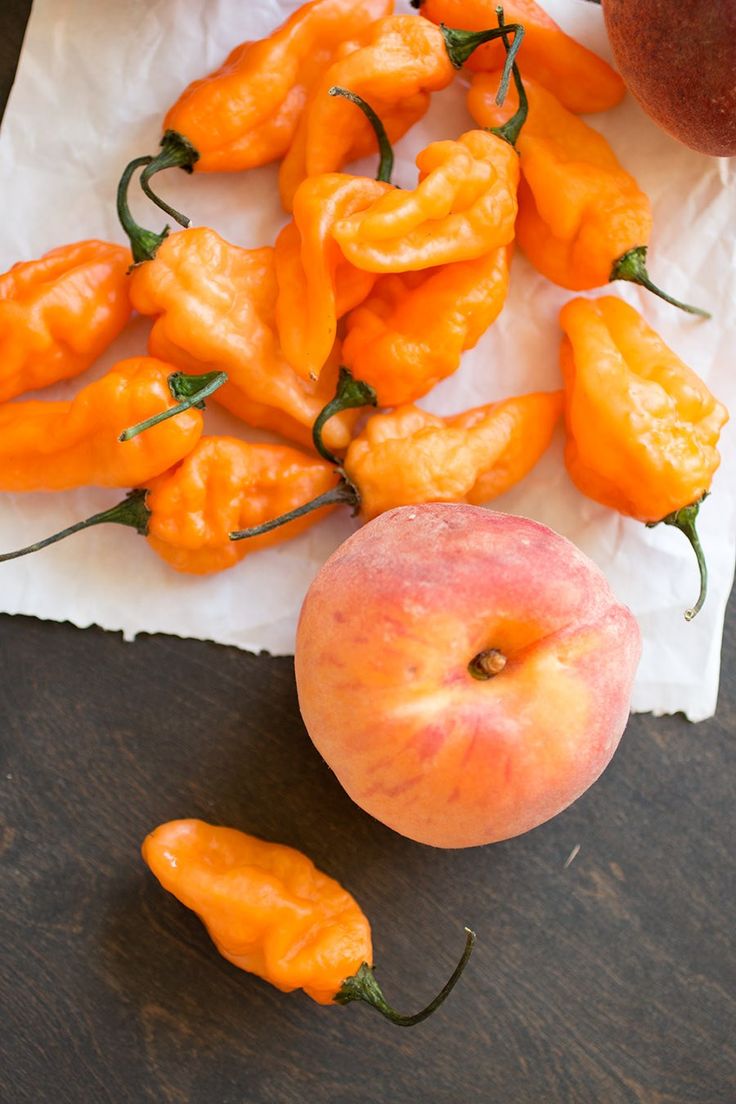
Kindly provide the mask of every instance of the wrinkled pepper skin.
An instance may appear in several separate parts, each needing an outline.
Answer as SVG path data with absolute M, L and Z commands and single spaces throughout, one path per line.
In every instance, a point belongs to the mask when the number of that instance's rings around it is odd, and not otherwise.
M 321 77 L 344 41 L 365 33 L 368 24 L 391 13 L 393 0 L 314 0 L 299 7 L 288 20 L 267 38 L 237 46 L 217 71 L 189 85 L 166 115 L 163 128 L 183 135 L 200 155 L 193 169 L 200 172 L 229 172 L 249 169 L 282 158 L 290 147 L 311 86 Z
M 225 436 L 204 436 L 181 462 L 149 483 L 146 504 L 150 511 L 147 538 L 153 550 L 177 571 L 195 574 L 218 572 L 236 565 L 245 555 L 289 540 L 321 520 L 330 510 L 325 508 L 297 519 L 276 530 L 245 542 L 230 542 L 229 533 L 235 529 L 260 524 L 287 512 L 334 487 L 337 477 L 332 464 L 287 446 L 251 443 Z
M 394 406 L 413 402 L 458 368 L 462 352 L 473 347 L 499 314 L 504 304 L 508 288 L 510 247 L 502 247 L 477 259 L 412 273 L 380 276 L 370 297 L 347 316 L 342 358 L 352 375 L 375 388 L 380 406 Z
M 150 357 L 125 359 L 105 376 L 87 386 L 70 401 L 29 400 L 0 406 L 0 491 L 46 491 L 70 489 L 83 486 L 122 487 L 141 485 L 179 461 L 194 447 L 202 434 L 203 414 L 191 408 L 124 443 L 117 438 L 125 428 L 176 405 L 168 386 L 172 365 Z
M 563 307 L 560 319 L 565 334 L 560 353 L 565 387 L 566 467 L 575 485 L 588 497 L 641 522 L 657 523 L 675 511 L 698 501 L 708 490 L 720 461 L 717 445 L 720 431 L 729 416 L 724 406 L 714 398 L 702 380 L 686 366 L 632 307 L 613 296 L 594 300 L 574 299 Z
M 524 81 L 531 78 L 545 86 L 571 111 L 577 114 L 595 113 L 615 107 L 624 98 L 625 88 L 623 80 L 605 61 L 564 33 L 561 29 L 534 0 L 510 0 L 502 5 L 506 22 L 523 24 L 525 31 L 521 59 Z M 496 0 L 422 0 L 420 12 L 433 22 L 470 30 L 482 30 L 496 25 Z M 477 49 L 466 64 L 473 71 L 492 71 L 500 69 L 503 63 L 503 45 L 499 42 L 489 42 Z
M 393 189 L 378 199 L 364 211 L 340 220 L 335 224 L 333 233 L 346 258 L 357 267 L 376 273 L 397 273 L 415 271 L 451 262 L 472 260 L 510 243 L 514 236 L 519 176 L 518 157 L 514 148 L 501 138 L 481 130 L 472 130 L 455 140 L 438 141 L 430 144 L 418 155 L 419 183 L 414 191 Z
M 161 825 L 146 838 L 142 848 L 143 858 L 163 887 L 199 916 L 220 953 L 236 966 L 258 976 L 285 993 L 302 988 L 317 1004 L 332 1005 L 344 979 L 356 973 L 362 964 L 373 962 L 370 925 L 353 897 L 335 881 L 317 869 L 305 855 L 287 846 L 269 843 L 234 829 L 213 826 L 198 820 L 180 820 Z
M 98 240 L 88 240 L 56 248 L 37 260 L 18 263 L 0 277 L 0 402 L 81 374 L 98 358 L 123 330 L 132 312 L 128 294 L 127 271 L 131 263 L 130 251 L 122 246 Z
M 188 372 L 201 373 L 216 369 L 226 371 L 230 380 L 212 397 L 248 424 L 281 434 L 311 448 L 311 427 L 324 405 L 333 397 L 338 365 L 335 357 L 318 382 L 303 379 L 286 360 L 276 335 L 276 306 L 278 293 L 273 248 L 247 250 L 230 244 L 209 228 L 198 227 L 173 233 L 162 242 L 154 259 L 141 264 L 131 273 L 131 299 L 136 310 L 155 319 L 149 341 L 149 351 Z M 327 429 L 328 446 L 339 449 L 347 446 L 356 412 L 348 412 L 333 419 Z
M 330 173 L 307 178 L 298 188 L 294 201 L 294 219 L 280 232 L 275 245 L 276 274 L 279 288 L 276 310 L 276 319 L 281 346 L 288 361 L 303 378 L 318 378 L 336 340 L 338 318 L 364 300 L 370 292 L 376 276 L 354 267 L 346 261 L 330 233 L 337 220 L 363 209 L 390 189 L 390 185 L 367 178 Z
M 397 15 L 376 22 L 369 30 L 365 44 L 333 62 L 315 85 L 295 133 L 293 142 L 281 165 L 279 180 L 282 203 L 286 211 L 291 211 L 296 188 L 309 176 L 337 171 L 349 162 L 377 150 L 375 134 L 368 121 L 348 101 L 327 94 L 331 86 L 343 86 L 365 99 L 381 119 L 391 142 L 397 141 L 424 115 L 429 105 L 431 93 L 446 87 L 452 82 L 455 71 L 448 55 L 441 32 L 429 21 L 417 16 Z
M 528 116 L 517 142 L 522 177 L 519 187 L 519 210 L 516 226 L 516 240 L 535 268 L 551 281 L 570 290 L 584 290 L 603 286 L 610 281 L 614 264 L 630 250 L 647 244 L 651 235 L 652 217 L 650 201 L 619 163 L 604 137 L 563 107 L 553 94 L 525 75 L 524 81 L 529 103 Z M 502 124 L 511 113 L 518 97 L 512 89 L 503 108 L 495 106 L 495 81 L 501 74 L 480 74 L 474 78 L 467 102 L 475 121 L 488 128 Z
M 344 460 L 345 473 L 359 491 L 361 518 L 366 521 L 394 507 L 430 502 L 461 502 L 481 505 L 511 488 L 531 470 L 548 446 L 562 410 L 562 392 L 528 394 L 470 410 L 445 419 L 409 405 L 370 418 L 361 433 L 352 441 Z

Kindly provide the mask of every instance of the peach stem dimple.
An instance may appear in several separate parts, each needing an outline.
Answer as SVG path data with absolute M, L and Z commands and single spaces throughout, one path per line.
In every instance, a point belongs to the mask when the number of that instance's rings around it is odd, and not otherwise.
M 478 653 L 468 664 L 468 670 L 471 676 L 479 680 L 487 680 L 496 676 L 503 670 L 507 662 L 507 658 L 499 649 L 491 648 Z

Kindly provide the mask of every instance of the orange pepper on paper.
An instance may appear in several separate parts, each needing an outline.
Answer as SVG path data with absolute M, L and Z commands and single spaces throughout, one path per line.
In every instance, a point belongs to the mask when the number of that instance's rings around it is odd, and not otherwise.
M 0 277 L 0 402 L 81 374 L 97 359 L 122 331 L 132 313 L 126 275 L 131 262 L 130 251 L 125 247 L 103 241 L 87 240 L 60 247 L 35 260 L 18 263 Z

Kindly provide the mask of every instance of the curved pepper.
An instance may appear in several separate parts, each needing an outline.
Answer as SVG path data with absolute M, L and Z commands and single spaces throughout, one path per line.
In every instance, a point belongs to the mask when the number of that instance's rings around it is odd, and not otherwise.
M 688 368 L 631 306 L 611 296 L 594 300 L 574 299 L 563 308 L 560 319 L 565 335 L 560 353 L 565 385 L 566 465 L 573 482 L 588 497 L 651 526 L 662 522 L 679 527 L 693 544 L 702 578 L 699 600 L 685 615 L 689 621 L 704 604 L 707 585 L 707 570 L 694 525 L 699 505 L 709 489 L 720 460 L 717 445 L 721 428 L 728 419 L 728 411 L 712 395 L 702 380 Z
M 548 87 L 571 112 L 586 114 L 607 110 L 620 102 L 625 95 L 625 85 L 619 75 L 602 59 L 566 34 L 534 0 L 504 0 L 503 8 L 507 20 L 524 25 L 523 66 L 525 80 L 528 76 Z M 476 31 L 496 24 L 496 0 L 422 0 L 418 5 L 424 17 L 434 22 Z M 492 42 L 480 47 L 468 62 L 468 68 L 475 71 L 496 71 L 504 61 L 501 44 Z
M 362 381 L 357 381 L 343 368 L 337 394 L 314 425 L 315 442 L 322 455 L 338 464 L 343 479 L 334 490 L 291 513 L 260 526 L 231 533 L 231 540 L 252 538 L 325 504 L 346 503 L 365 521 L 396 507 L 431 502 L 462 502 L 480 505 L 509 490 L 531 470 L 548 446 L 562 410 L 562 392 L 533 393 L 482 406 L 445 419 L 410 405 L 370 417 L 360 434 L 353 439 L 341 464 L 321 446 L 321 429 L 334 410 L 339 410 L 343 401 L 355 402 L 354 392 L 359 389 L 370 391 Z
M 177 163 L 200 172 L 239 171 L 280 159 L 289 148 L 311 87 L 322 75 L 344 42 L 364 35 L 369 24 L 393 11 L 393 0 L 314 0 L 299 7 L 277 30 L 263 40 L 243 43 L 234 49 L 220 68 L 210 75 L 189 85 L 164 117 L 165 138 L 162 159 L 152 172 L 178 162 L 163 163 L 167 154 L 176 153 L 177 144 L 191 148 L 188 163 L 184 158 Z M 176 143 L 181 136 L 187 142 Z
M 391 141 L 395 141 L 423 116 L 429 106 L 430 94 L 451 84 L 455 72 L 441 32 L 431 23 L 421 17 L 398 15 L 378 20 L 370 29 L 365 44 L 332 63 L 317 82 L 294 134 L 294 139 L 281 165 L 279 179 L 282 202 L 286 210 L 291 210 L 296 189 L 309 176 L 337 171 L 348 162 L 369 154 L 376 148 L 376 139 L 369 122 L 357 116 L 348 102 L 328 96 L 332 86 L 343 86 L 368 101 L 383 123 Z
M 509 141 L 481 130 L 472 130 L 458 139 L 433 142 L 418 155 L 419 183 L 414 191 L 394 189 L 379 198 L 363 211 L 337 221 L 332 232 L 346 258 L 357 267 L 370 272 L 383 273 L 416 271 L 455 261 L 473 260 L 513 241 L 517 206 L 516 195 L 519 177 L 518 156 Z
M 291 539 L 322 518 L 329 508 L 297 519 L 284 528 L 238 546 L 229 540 L 229 532 L 242 525 L 258 525 L 297 507 L 335 486 L 336 474 L 332 464 L 286 446 L 251 443 L 225 436 L 202 437 L 189 453 L 171 469 L 147 481 L 147 487 L 131 491 L 122 502 L 21 550 L 0 555 L 0 563 L 38 551 L 75 533 L 105 523 L 129 526 L 145 537 L 155 552 L 177 571 L 204 575 L 233 567 L 248 553 Z
M 634 179 L 621 166 L 605 138 L 563 107 L 553 94 L 538 83 L 524 79 L 529 105 L 527 120 L 517 142 L 522 175 L 516 231 L 517 242 L 535 267 L 552 282 L 571 290 L 592 289 L 621 278 L 642 285 L 660 297 L 686 311 L 707 316 L 706 312 L 675 300 L 651 283 L 646 270 L 646 254 L 652 226 L 651 204 Z M 510 93 L 508 103 L 500 109 L 495 102 L 497 74 L 477 74 L 468 96 L 469 110 L 478 123 L 490 127 L 501 125 L 513 108 L 515 93 Z
M 177 375 L 168 364 L 148 356 L 124 360 L 105 376 L 84 388 L 70 401 L 49 401 L 29 400 L 0 406 L 0 491 L 40 491 L 63 490 L 83 486 L 122 487 L 141 484 L 169 468 L 192 449 L 202 434 L 203 420 L 200 411 L 190 408 L 132 441 L 121 442 L 118 437 L 126 427 L 175 406 Z
M 234 829 L 213 826 L 198 820 L 180 820 L 161 825 L 146 837 L 142 847 L 143 858 L 163 887 L 199 916 L 220 953 L 237 967 L 257 975 L 285 993 L 302 988 L 317 1004 L 346 1004 L 355 1000 L 365 1001 L 399 1026 L 411 1026 L 426 1018 L 444 1001 L 463 971 L 476 936 L 467 929 L 465 952 L 448 982 L 427 1008 L 412 1016 L 403 1016 L 391 1008 L 383 997 L 372 968 L 372 942 L 369 922 L 353 897 L 334 880 L 317 869 L 308 857 L 288 846 L 267 842 Z
M 366 207 L 391 188 L 388 184 L 366 178 L 330 173 L 307 178 L 299 187 L 294 198 L 294 220 L 281 231 L 275 243 L 276 276 L 279 288 L 276 309 L 276 319 L 281 346 L 289 362 L 301 376 L 317 378 L 335 343 L 338 318 L 366 298 L 375 280 L 374 276 L 354 267 L 346 261 L 330 233 L 336 221 Z
M 395 406 L 414 401 L 458 368 L 462 352 L 473 347 L 502 310 L 508 287 L 510 247 L 502 247 L 480 258 L 413 273 L 379 276 L 370 298 L 347 316 L 342 360 L 354 377 L 374 387 L 380 406 Z
M 0 402 L 4 402 L 27 391 L 41 388 L 83 373 L 120 334 L 131 314 L 126 275 L 131 262 L 130 250 L 118 245 L 98 240 L 89 240 L 58 247 L 36 260 L 18 263 L 0 277 Z
M 562 392 L 527 394 L 443 418 L 409 405 L 370 418 L 362 432 L 351 442 L 343 466 L 349 481 L 359 489 L 361 519 L 368 520 L 392 508 L 428 502 L 461 502 L 480 505 L 506 492 L 529 473 L 547 448 L 562 410 Z
M 153 259 L 137 266 L 131 274 L 130 296 L 136 311 L 156 318 L 149 339 L 149 351 L 192 373 L 222 369 L 230 379 L 216 394 L 216 400 L 249 425 L 278 432 L 298 442 L 311 445 L 311 425 L 334 390 L 338 365 L 334 356 L 318 381 L 303 379 L 287 361 L 276 336 L 276 308 L 278 292 L 274 253 L 271 247 L 249 250 L 230 244 L 211 229 L 200 227 L 176 232 L 161 242 Z M 342 448 L 348 444 L 353 417 L 345 413 L 329 429 L 331 447 Z

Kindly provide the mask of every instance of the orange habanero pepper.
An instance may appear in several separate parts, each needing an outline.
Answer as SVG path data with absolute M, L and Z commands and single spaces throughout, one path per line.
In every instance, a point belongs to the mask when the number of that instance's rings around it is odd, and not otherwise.
M 149 356 L 126 359 L 103 377 L 87 386 L 70 401 L 27 400 L 0 406 L 0 491 L 45 491 L 69 489 L 89 485 L 116 487 L 140 484 L 166 470 L 192 450 L 201 435 L 204 422 L 200 411 L 189 408 L 196 400 L 196 392 L 182 404 L 174 405 L 176 383 L 183 378 L 172 371 L 171 366 Z M 118 436 L 129 424 L 175 409 L 183 412 L 132 442 L 122 443 Z
M 510 248 L 506 245 L 476 259 L 411 273 L 380 275 L 369 298 L 347 316 L 341 359 L 355 377 L 374 387 L 380 406 L 395 406 L 414 401 L 458 368 L 462 352 L 473 347 L 502 310 L 508 289 Z
M 125 168 L 117 200 L 120 219 L 130 238 L 137 264 L 131 275 L 130 296 L 136 310 L 156 319 L 149 338 L 149 351 L 190 372 L 225 371 L 230 381 L 217 392 L 217 401 L 249 425 L 274 431 L 307 445 L 311 444 L 311 425 L 334 390 L 338 364 L 336 358 L 317 383 L 302 378 L 286 360 L 276 334 L 277 283 L 273 248 L 247 250 L 229 243 L 205 226 L 158 235 L 140 228 L 133 219 L 127 204 L 127 187 L 131 174 L 140 163 L 138 159 Z M 334 448 L 346 447 L 350 437 L 351 416 L 345 414 L 336 420 L 331 430 L 331 441 Z
M 707 569 L 695 524 L 700 503 L 707 494 L 720 461 L 717 446 L 720 430 L 729 417 L 726 408 L 715 399 L 702 380 L 688 368 L 631 306 L 612 296 L 596 300 L 574 299 L 563 307 L 560 318 L 565 335 L 560 351 L 565 386 L 566 465 L 573 482 L 587 497 L 651 526 L 664 522 L 680 529 L 691 542 L 698 561 L 701 585 L 698 601 L 684 616 L 690 621 L 704 604 L 707 587 Z
M 41 388 L 83 373 L 121 333 L 131 314 L 126 275 L 131 259 L 129 250 L 119 245 L 97 240 L 88 240 L 55 248 L 37 260 L 18 263 L 0 277 L 0 402 L 4 402 L 27 391 Z
M 526 109 L 523 102 L 513 118 L 495 134 L 473 129 L 456 140 L 435 141 L 418 154 L 419 183 L 415 191 L 392 189 L 362 211 L 337 221 L 332 232 L 345 257 L 355 266 L 376 273 L 400 273 L 420 270 L 456 261 L 473 260 L 513 241 L 519 176 L 518 158 L 514 146 Z M 516 65 L 513 74 L 518 81 Z
M 328 509 L 296 519 L 284 529 L 239 546 L 228 539 L 231 531 L 239 526 L 260 524 L 296 507 L 335 486 L 335 466 L 315 456 L 309 456 L 287 446 L 252 443 L 224 436 L 202 437 L 190 452 L 171 469 L 146 482 L 148 486 L 131 491 L 122 502 L 18 551 L 0 555 L 0 562 L 14 559 L 46 547 L 86 528 L 109 523 L 127 525 L 146 537 L 153 550 L 177 571 L 203 575 L 232 567 L 248 553 L 291 539 L 320 519 Z
M 288 846 L 267 842 L 238 830 L 214 826 L 192 819 L 164 823 L 147 836 L 141 848 L 144 860 L 163 887 L 200 917 L 220 954 L 237 967 L 258 976 L 285 993 L 301 989 L 319 1005 L 346 1004 L 356 1000 L 366 1002 L 398 1026 L 411 1026 L 427 1018 L 447 998 L 467 963 L 476 936 L 466 928 L 466 945 L 462 958 L 446 985 L 429 1005 L 416 1015 L 403 1016 L 388 1005 L 377 983 L 372 966 L 372 942 L 369 922 L 352 896 L 335 881 L 317 869 L 307 856 Z
M 571 112 L 588 114 L 606 110 L 618 104 L 624 98 L 625 88 L 623 80 L 605 61 L 566 34 L 534 0 L 504 0 L 504 11 L 507 19 L 524 25 L 525 33 L 523 51 L 524 73 L 548 87 Z M 431 21 L 478 31 L 494 24 L 496 17 L 496 0 L 413 0 L 413 4 Z M 496 70 L 502 62 L 501 47 L 494 42 L 480 47 L 467 64 L 474 71 Z
M 342 462 L 320 446 L 321 425 L 340 405 L 343 393 L 351 397 L 355 387 L 370 390 L 343 368 L 337 395 L 315 424 L 315 442 L 322 455 L 336 464 L 343 478 L 335 489 L 293 512 L 259 526 L 233 533 L 233 541 L 256 536 L 314 508 L 333 503 L 347 503 L 365 521 L 396 507 L 431 502 L 461 502 L 480 505 L 507 491 L 529 473 L 548 446 L 562 410 L 562 392 L 526 394 L 443 418 L 410 405 L 370 417 L 362 431 L 352 441 Z
M 338 319 L 365 299 L 373 285 L 376 276 L 350 265 L 331 236 L 336 221 L 361 210 L 389 190 L 393 153 L 381 121 L 367 102 L 350 91 L 335 87 L 329 93 L 344 96 L 360 106 L 374 127 L 381 152 L 381 158 L 377 180 L 337 173 L 326 173 L 306 178 L 296 190 L 293 206 L 293 220 L 284 227 L 275 243 L 276 273 L 279 289 L 276 311 L 276 319 L 281 345 L 291 365 L 305 378 L 317 378 L 335 343 Z
M 529 107 L 527 120 L 517 142 L 522 177 L 519 187 L 519 210 L 516 226 L 517 241 L 536 269 L 553 282 L 571 290 L 593 289 L 616 279 L 637 283 L 679 308 L 708 317 L 707 312 L 677 301 L 652 284 L 646 269 L 647 243 L 651 234 L 652 218 L 650 201 L 620 164 L 604 137 L 568 110 L 542 84 L 525 80 Z M 475 77 L 467 99 L 470 112 L 478 123 L 491 127 L 501 125 L 509 109 L 496 106 L 494 74 L 480 74 Z
M 226 172 L 244 170 L 280 159 L 289 148 L 311 86 L 318 80 L 345 42 L 362 37 L 374 21 L 392 13 L 394 0 L 313 0 L 302 5 L 267 38 L 236 46 L 219 69 L 189 85 L 165 116 L 161 152 L 147 173 L 144 183 L 156 172 L 173 166 L 201 172 Z

